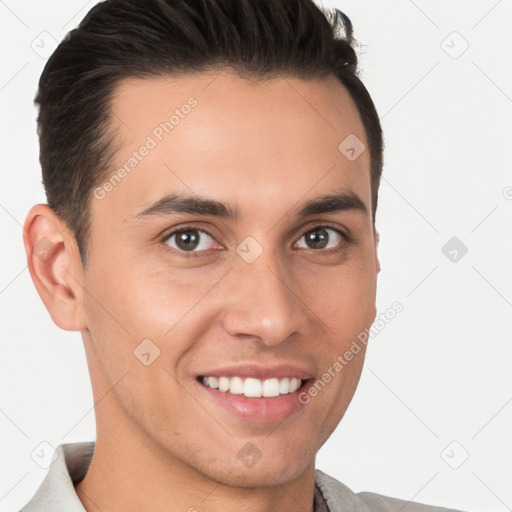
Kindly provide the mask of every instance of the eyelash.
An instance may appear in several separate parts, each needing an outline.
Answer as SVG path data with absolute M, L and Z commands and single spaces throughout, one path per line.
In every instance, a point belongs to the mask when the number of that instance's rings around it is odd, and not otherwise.
M 194 231 L 206 233 L 210 237 L 215 240 L 215 238 L 208 230 L 192 225 L 186 225 L 165 235 L 161 241 L 164 247 L 164 249 L 174 254 L 177 254 L 181 257 L 188 258 L 201 257 L 206 251 L 179 251 L 174 248 L 168 246 L 165 242 L 169 240 L 173 235 L 188 231 Z M 339 229 L 328 223 L 324 223 L 315 226 L 304 232 L 298 240 L 300 240 L 305 234 L 320 228 L 328 228 L 338 233 L 344 240 L 338 247 L 325 250 L 319 249 L 320 250 L 311 249 L 312 251 L 319 252 L 326 254 L 330 254 L 339 253 L 346 249 L 345 245 L 351 242 L 349 235 Z

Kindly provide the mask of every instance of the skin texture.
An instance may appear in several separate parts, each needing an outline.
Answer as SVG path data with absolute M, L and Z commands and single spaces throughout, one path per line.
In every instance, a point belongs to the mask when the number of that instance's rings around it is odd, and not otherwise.
M 351 133 L 367 144 L 364 128 L 349 93 L 334 77 L 312 81 L 286 77 L 255 83 L 227 71 L 183 77 L 158 77 L 122 80 L 112 101 L 113 127 L 119 148 L 112 170 L 119 169 L 173 111 L 194 97 L 198 104 L 102 199 L 91 198 L 91 250 L 86 271 L 82 268 L 75 239 L 58 216 L 47 205 L 34 205 L 26 217 L 24 235 L 29 269 L 35 285 L 54 322 L 63 329 L 82 332 L 93 389 L 97 427 L 96 449 L 86 478 L 75 488 L 87 511 L 188 510 L 192 507 L 201 512 L 227 511 L 312 511 L 315 455 L 340 422 L 357 387 L 364 359 L 365 347 L 299 412 L 279 422 L 258 423 L 241 420 L 210 401 L 195 379 L 201 370 L 248 362 L 266 365 L 285 361 L 310 369 L 317 379 L 344 353 L 360 332 L 371 325 L 375 317 L 376 280 L 380 268 L 377 254 L 378 236 L 372 223 L 369 150 L 350 162 L 337 147 Z M 240 221 L 182 213 L 137 219 L 133 216 L 170 191 L 211 198 L 241 209 Z M 366 206 L 369 214 L 354 210 L 317 214 L 298 220 L 294 211 L 307 200 L 339 190 L 356 194 Z M 198 257 L 182 257 L 175 238 L 163 240 L 171 231 L 186 224 L 202 230 Z M 328 228 L 328 248 L 313 248 L 304 234 L 325 222 L 351 234 L 348 242 Z M 133 353 L 143 339 L 151 339 L 161 354 L 147 367 Z M 235 250 L 250 235 L 264 250 L 256 260 L 248 264 Z M 262 455 L 252 468 L 242 464 L 236 454 L 250 441 Z M 33 252 L 44 237 L 52 241 L 50 255 L 41 260 Z

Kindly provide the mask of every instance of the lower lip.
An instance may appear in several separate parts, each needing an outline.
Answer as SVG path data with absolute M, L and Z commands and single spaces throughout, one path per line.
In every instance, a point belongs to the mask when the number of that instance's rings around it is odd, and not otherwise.
M 281 421 L 300 411 L 305 404 L 299 402 L 299 394 L 304 393 L 313 383 L 313 379 L 308 379 L 299 389 L 292 393 L 270 398 L 249 398 L 242 394 L 234 394 L 206 386 L 196 380 L 197 385 L 203 390 L 212 401 L 238 417 L 245 420 L 260 423 L 268 423 Z

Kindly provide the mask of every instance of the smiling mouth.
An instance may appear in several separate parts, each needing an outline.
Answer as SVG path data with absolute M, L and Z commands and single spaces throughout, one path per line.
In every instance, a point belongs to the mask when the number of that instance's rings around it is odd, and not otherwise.
M 197 377 L 197 381 L 204 386 L 229 394 L 238 395 L 243 395 L 249 398 L 273 398 L 297 392 L 311 379 L 302 379 L 295 377 L 260 379 L 248 377 L 244 378 L 235 376 L 233 377 L 225 377 L 203 376 L 201 375 Z

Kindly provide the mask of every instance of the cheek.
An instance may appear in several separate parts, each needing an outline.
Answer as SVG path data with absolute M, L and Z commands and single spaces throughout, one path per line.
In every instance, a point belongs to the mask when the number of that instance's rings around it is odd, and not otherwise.
M 304 295 L 304 302 L 310 306 L 326 325 L 330 333 L 342 346 L 344 341 L 350 340 L 371 325 L 375 317 L 376 281 L 376 274 L 371 267 L 371 263 L 362 260 L 323 271 L 315 275 L 310 272 L 303 285 Z
M 165 390 L 165 397 L 168 403 L 179 403 L 182 399 L 180 387 L 175 384 L 176 364 L 193 343 L 193 337 L 184 334 L 182 327 L 187 323 L 179 321 L 186 313 L 188 302 L 193 303 L 193 296 L 189 301 L 185 294 L 186 287 L 172 286 L 169 281 L 163 282 L 143 273 L 118 272 L 115 276 L 113 268 L 110 273 L 103 270 L 89 274 L 89 282 L 84 285 L 90 293 L 85 296 L 84 302 L 94 353 L 95 365 L 102 375 L 105 391 L 112 389 L 119 405 L 124 409 L 125 413 L 141 423 L 150 422 L 157 424 L 161 421 L 163 412 L 166 408 L 161 404 L 162 394 L 154 390 Z M 175 428 L 171 421 L 169 428 Z
M 129 296 L 125 298 L 125 309 L 123 313 L 128 319 L 132 331 L 143 337 L 154 337 L 162 351 L 168 350 L 170 361 L 179 359 L 197 339 L 195 330 L 205 323 L 211 313 L 208 305 L 211 295 L 211 290 L 218 279 L 216 270 L 212 270 L 208 273 L 204 271 L 183 271 L 169 270 L 165 272 L 159 272 L 149 268 L 146 272 L 140 271 L 130 279 Z
M 203 298 L 217 279 L 214 275 L 207 279 L 203 276 L 191 280 L 192 272 L 155 271 L 154 267 L 141 265 L 132 268 L 128 265 L 122 268 L 100 267 L 90 274 L 86 287 L 90 293 L 85 296 L 85 308 L 87 312 L 88 323 L 99 364 L 111 386 L 129 370 L 130 375 L 115 388 L 127 398 L 132 397 L 135 403 L 139 400 L 135 397 L 144 396 L 148 403 L 158 402 L 158 396 L 151 392 L 155 389 L 165 389 L 171 402 L 179 399 L 179 391 L 173 377 L 179 378 L 180 364 L 187 359 L 187 354 L 194 349 L 196 340 L 201 338 L 201 328 L 210 324 L 204 320 L 208 315 L 207 306 L 208 298 Z M 147 398 L 154 395 L 154 400 Z
M 112 328 L 131 335 L 135 338 L 153 335 L 161 337 L 181 321 L 199 300 L 208 288 L 206 283 L 201 283 L 198 278 L 190 279 L 193 273 L 173 270 L 161 271 L 156 266 L 140 264 L 97 268 L 91 274 L 87 286 L 91 296 L 87 300 L 97 322 L 98 317 L 105 317 L 103 324 L 111 324 Z

